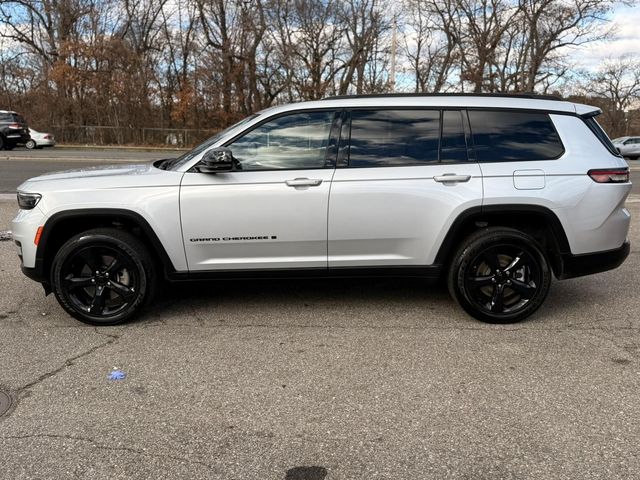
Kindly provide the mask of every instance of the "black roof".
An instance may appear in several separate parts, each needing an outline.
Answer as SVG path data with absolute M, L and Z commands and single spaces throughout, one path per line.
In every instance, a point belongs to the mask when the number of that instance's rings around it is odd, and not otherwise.
M 373 98 L 396 97 L 497 97 L 518 98 L 544 100 L 550 100 L 559 101 L 564 100 L 559 96 L 538 94 L 527 92 L 521 93 L 397 93 L 375 94 L 343 95 L 327 97 L 322 100 L 348 99 L 361 98 Z

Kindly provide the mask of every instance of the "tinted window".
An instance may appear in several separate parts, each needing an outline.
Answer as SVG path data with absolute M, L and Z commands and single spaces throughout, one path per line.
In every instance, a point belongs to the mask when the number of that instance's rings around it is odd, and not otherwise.
M 439 122 L 440 112 L 436 110 L 356 110 L 351 112 L 351 137 L 349 153 L 349 167 L 367 167 L 421 165 L 438 162 L 439 132 Z
M 12 115 L 7 113 L 0 113 L 0 121 L 3 122 L 12 122 L 13 120 Z
M 440 146 L 440 160 L 442 163 L 465 162 L 468 160 L 467 155 L 467 147 L 463 122 L 463 116 L 461 111 L 454 111 L 444 110 L 442 118 L 442 136 Z
M 242 170 L 304 169 L 321 168 L 325 167 L 325 156 L 334 112 L 310 112 L 288 115 L 269 121 L 254 129 L 228 146 L 232 152 Z
M 476 111 L 470 110 L 469 115 L 477 160 L 481 162 L 489 162 L 535 160 L 546 160 L 556 158 L 562 154 L 563 147 L 550 119 L 547 114 L 527 112 L 491 111 Z
M 583 119 L 586 124 L 604 146 L 613 154 L 617 156 L 621 156 L 605 132 L 595 119 L 595 117 L 587 117 L 589 118 Z

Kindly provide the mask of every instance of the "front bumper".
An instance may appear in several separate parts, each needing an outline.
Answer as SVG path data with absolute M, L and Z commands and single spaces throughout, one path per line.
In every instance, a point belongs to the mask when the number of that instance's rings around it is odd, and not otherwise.
M 37 261 L 34 268 L 25 267 L 24 264 L 21 264 L 21 269 L 24 275 L 33 280 L 41 284 L 45 291 L 45 295 L 49 295 L 52 291 L 49 279 L 48 279 L 44 273 L 44 269 L 41 261 Z
M 630 251 L 630 241 L 625 241 L 622 246 L 616 249 L 600 252 L 579 255 L 565 254 L 561 255 L 561 265 L 560 271 L 557 276 L 558 279 L 565 279 L 578 277 L 602 272 L 614 269 L 621 265 L 629 255 Z

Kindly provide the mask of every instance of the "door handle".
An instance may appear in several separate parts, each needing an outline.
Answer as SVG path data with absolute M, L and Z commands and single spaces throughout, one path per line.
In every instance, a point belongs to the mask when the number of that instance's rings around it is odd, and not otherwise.
M 297 178 L 296 179 L 288 180 L 285 182 L 287 186 L 293 187 L 318 186 L 322 183 L 323 179 Z
M 440 176 L 434 176 L 434 181 L 441 183 L 447 184 L 451 184 L 470 181 L 472 175 L 459 175 L 452 173 L 446 173 Z

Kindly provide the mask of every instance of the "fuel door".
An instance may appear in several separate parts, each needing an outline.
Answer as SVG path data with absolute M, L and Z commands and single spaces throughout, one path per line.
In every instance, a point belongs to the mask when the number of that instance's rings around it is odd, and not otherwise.
M 513 182 L 515 189 L 522 190 L 537 190 L 545 188 L 545 174 L 543 170 L 539 169 L 528 169 L 526 170 L 516 170 L 513 174 Z

